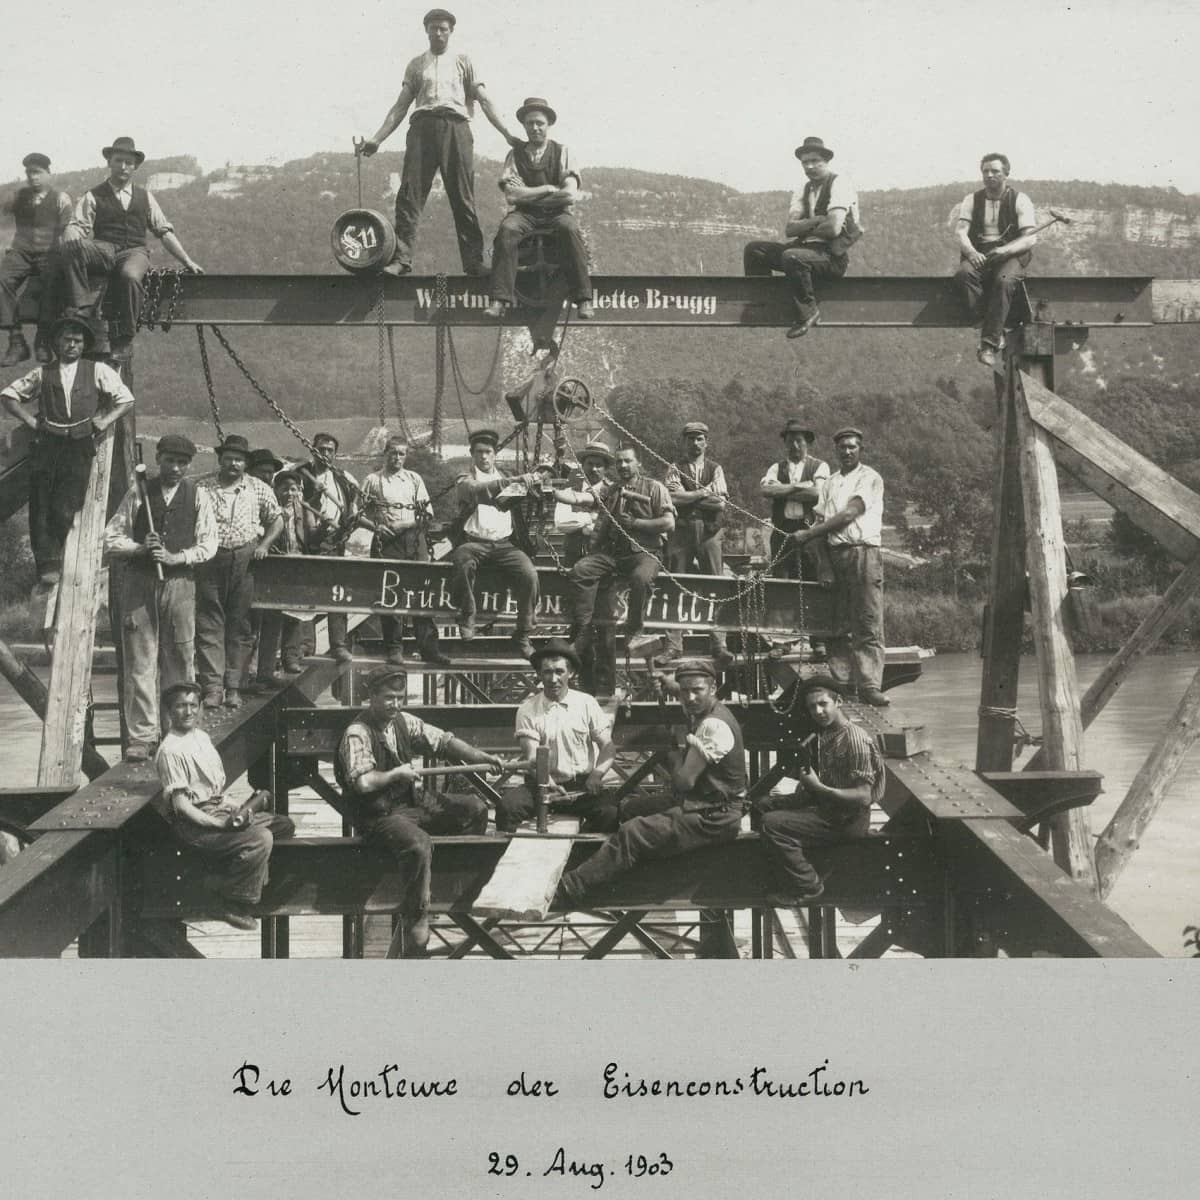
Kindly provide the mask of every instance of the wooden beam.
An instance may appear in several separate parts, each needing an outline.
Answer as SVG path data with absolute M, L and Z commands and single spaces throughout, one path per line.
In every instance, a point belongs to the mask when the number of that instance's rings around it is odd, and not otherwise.
M 111 425 L 98 441 L 82 508 L 75 518 L 65 542 L 57 608 L 55 650 L 52 662 L 38 773 L 38 784 L 49 786 L 75 784 L 81 767 L 91 679 L 91 663 L 95 637 L 99 578 L 108 495 L 114 433 Z
M 1063 608 L 1067 586 L 1060 499 L 1050 434 L 1032 420 L 1023 385 L 1040 388 L 1028 375 L 1014 372 L 1011 378 L 1018 439 L 1026 534 L 1026 562 L 1031 591 L 1044 751 L 1048 770 L 1079 770 L 1082 764 L 1082 727 L 1080 721 L 1080 698 L 1073 653 L 1065 630 Z M 1055 861 L 1074 878 L 1094 887 L 1095 873 L 1087 814 L 1076 809 L 1051 819 Z
M 1096 850 L 1096 863 L 1101 897 L 1107 896 L 1138 845 L 1142 836 L 1173 782 L 1189 751 L 1200 735 L 1200 671 L 1193 678 L 1173 714 L 1121 803 L 1101 835 Z
M 543 920 L 549 911 L 572 848 L 570 835 L 578 833 L 581 822 L 574 818 L 559 818 L 550 823 L 550 831 L 560 836 L 549 838 L 512 838 L 490 879 L 474 902 L 471 912 L 477 917 L 493 917 L 522 920 Z

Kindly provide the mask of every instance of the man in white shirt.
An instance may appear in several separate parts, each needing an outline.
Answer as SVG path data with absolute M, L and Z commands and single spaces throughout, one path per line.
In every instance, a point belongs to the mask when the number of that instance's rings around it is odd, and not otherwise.
M 814 544 L 803 550 L 787 535 L 816 522 L 816 509 L 829 469 L 827 464 L 809 453 L 809 448 L 815 440 L 815 432 L 807 427 L 800 417 L 788 419 L 780 435 L 787 448 L 786 457 L 769 467 L 760 484 L 760 494 L 772 502 L 770 545 L 772 565 L 771 576 L 816 582 L 820 577 L 819 563 Z
M 405 435 L 391 435 L 385 444 L 383 470 L 368 475 L 362 487 L 363 514 L 374 528 L 370 556 L 377 558 L 429 562 L 429 554 L 424 528 L 431 514 L 431 502 L 425 482 L 419 474 L 405 467 L 409 446 Z M 437 665 L 449 665 L 450 660 L 438 647 L 438 632 L 434 621 L 427 617 L 415 617 L 412 623 L 419 654 L 424 661 Z M 402 643 L 404 622 L 402 618 L 380 616 L 387 662 L 397 666 L 404 662 Z
M 387 270 L 395 274 L 410 273 L 417 223 L 439 169 L 454 220 L 463 268 L 468 275 L 484 275 L 483 240 L 474 204 L 473 140 L 470 121 L 477 101 L 488 120 L 512 147 L 521 144 L 521 139 L 507 130 L 467 54 L 448 54 L 448 43 L 457 23 L 453 13 L 437 7 L 426 13 L 423 22 L 430 48 L 407 64 L 400 94 L 377 132 L 362 144 L 362 153 L 370 157 L 401 123 L 410 107 L 414 108 L 407 135 L 402 178 L 395 205 L 396 252 Z
M 820 321 L 813 279 L 839 279 L 847 272 L 849 247 L 863 236 L 857 194 L 851 182 L 843 175 L 834 174 L 828 165 L 835 153 L 818 137 L 808 137 L 795 151 L 807 177 L 806 185 L 792 194 L 785 231 L 786 243 L 755 241 L 744 247 L 744 273 L 748 276 L 765 276 L 780 270 L 790 280 L 799 319 L 787 332 L 788 339 L 803 336 Z
M 476 604 L 473 589 L 477 568 L 483 564 L 498 568 L 509 584 L 518 612 L 512 640 L 520 656 L 528 658 L 534 651 L 530 636 L 534 626 L 539 590 L 537 571 L 528 555 L 514 544 L 514 519 L 509 501 L 499 494 L 512 483 L 524 484 L 527 489 L 537 485 L 539 478 L 537 471 L 509 479 L 495 464 L 499 435 L 492 429 L 477 429 L 469 435 L 472 468 L 457 480 L 456 491 L 464 540 L 452 551 L 451 560 L 454 567 L 450 588 L 459 612 L 460 637 L 467 642 L 476 635 Z
M 504 791 L 495 815 L 498 832 L 512 831 L 535 814 L 534 793 L 528 776 L 532 774 L 537 748 L 544 743 L 549 749 L 551 785 L 546 794 L 547 803 L 581 818 L 583 832 L 611 832 L 617 827 L 617 804 L 604 801 L 605 777 L 616 755 L 611 736 L 611 723 L 593 696 L 570 687 L 571 677 L 581 669 L 580 659 L 571 644 L 554 638 L 535 651 L 530 660 L 541 681 L 541 690 L 526 698 L 518 708 L 514 732 L 521 749 L 527 776 L 526 785 Z
M 84 503 L 98 436 L 132 407 L 135 398 L 112 367 L 80 357 L 94 346 L 94 331 L 85 319 L 75 317 L 59 319 L 49 334 L 58 359 L 54 364 L 35 368 L 0 391 L 0 402 L 7 412 L 35 432 L 29 455 L 29 524 L 31 548 L 42 585 L 51 586 L 60 578 L 64 542 L 74 519 Z M 36 399 L 36 411 L 24 407 Z
M 828 543 L 834 576 L 833 619 L 835 634 L 827 643 L 830 671 L 850 696 L 856 687 L 859 700 L 880 708 L 890 704 L 881 688 L 884 660 L 883 627 L 883 578 L 881 552 L 883 481 L 878 473 L 860 461 L 863 433 L 858 428 L 846 427 L 833 434 L 840 468 L 826 480 L 817 513 L 819 521 L 790 535 L 799 546 L 820 537 Z
M 980 161 L 984 187 L 962 199 L 956 230 L 962 260 L 953 279 L 967 309 L 982 324 L 978 360 L 989 368 L 995 364 L 997 352 L 1003 347 L 1005 326 L 1012 300 L 1022 282 L 1036 243 L 1036 213 L 1029 196 L 1009 186 L 1010 161 L 1005 155 L 993 152 Z

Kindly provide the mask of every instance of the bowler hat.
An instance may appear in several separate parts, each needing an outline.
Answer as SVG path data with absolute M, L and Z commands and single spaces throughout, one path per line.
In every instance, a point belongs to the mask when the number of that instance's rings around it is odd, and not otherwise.
M 146 155 L 136 148 L 133 137 L 122 136 L 114 139 L 112 144 L 102 149 L 102 155 L 107 161 L 115 152 L 123 152 L 131 154 L 136 160 L 136 166 L 140 166 L 145 160 Z
M 394 680 L 401 680 L 402 686 L 407 687 L 407 673 L 403 668 L 388 664 L 384 664 L 374 669 L 367 678 L 367 686 L 370 693 L 375 693 Z
M 250 453 L 247 460 L 247 470 L 253 470 L 260 466 L 270 464 L 275 472 L 282 469 L 284 463 L 268 449 L 257 449 Z
M 805 440 L 810 444 L 815 441 L 815 432 L 805 426 L 801 418 L 796 417 L 788 419 L 784 427 L 781 431 L 780 436 L 785 438 L 794 433 L 798 433 L 804 436 Z
M 528 113 L 532 111 L 542 111 L 546 116 L 549 124 L 556 124 L 557 114 L 544 98 L 536 97 L 528 97 L 517 111 L 516 116 L 519 122 L 523 123 Z
M 795 157 L 800 160 L 806 153 L 817 153 L 828 163 L 834 156 L 834 151 L 826 146 L 821 137 L 805 137 L 803 144 L 795 149 Z
M 193 442 L 184 435 L 176 434 L 167 434 L 160 438 L 156 445 L 156 454 L 160 455 L 168 453 L 186 456 L 189 460 L 195 457 L 196 448 Z
M 801 699 L 812 691 L 821 689 L 828 690 L 833 694 L 840 697 L 844 695 L 846 685 L 827 674 L 816 674 L 800 679 L 797 685 L 798 695 Z
M 600 458 L 607 464 L 611 465 L 614 460 L 612 452 L 609 446 L 601 440 L 594 440 L 586 443 L 578 453 L 577 457 L 581 462 L 585 459 L 591 457 Z
M 833 434 L 832 440 L 836 443 L 846 437 L 857 437 L 861 443 L 865 436 L 861 430 L 856 427 L 847 426 L 840 429 Z
M 473 447 L 478 442 L 489 442 L 494 448 L 499 446 L 499 436 L 497 432 L 489 428 L 480 428 L 471 431 L 468 437 L 469 446 Z
M 164 707 L 169 706 L 174 697 L 184 693 L 200 695 L 203 690 L 199 684 L 193 681 L 179 681 L 168 686 L 161 694 L 161 702 Z
M 231 451 L 243 455 L 248 461 L 251 453 L 247 439 L 243 435 L 232 434 L 224 437 L 223 441 L 216 447 L 214 452 L 218 457 L 223 453 Z
M 680 661 L 675 670 L 675 677 L 677 681 L 688 675 L 703 675 L 715 681 L 717 677 L 716 670 L 710 660 L 703 659 Z
M 80 315 L 61 316 L 51 328 L 51 342 L 55 341 L 62 330 L 69 327 L 81 330 L 84 335 L 85 349 L 89 350 L 93 347 L 95 340 L 95 334 L 91 322 L 86 318 Z
M 437 21 L 446 21 L 453 30 L 456 25 L 456 19 L 454 14 L 443 8 L 435 8 L 428 11 L 425 15 L 422 22 L 423 26 L 426 27 L 431 23 Z
M 26 155 L 22 161 L 22 166 L 26 168 L 36 167 L 48 171 L 50 168 L 50 160 L 45 154 L 34 152 Z
M 529 660 L 535 669 L 539 669 L 541 660 L 550 657 L 560 657 L 566 659 L 576 671 L 581 670 L 581 661 L 576 651 L 570 643 L 556 638 L 548 641 L 533 651 L 529 656 Z
M 682 435 L 697 434 L 709 435 L 709 428 L 706 423 L 699 421 L 690 421 L 683 426 Z

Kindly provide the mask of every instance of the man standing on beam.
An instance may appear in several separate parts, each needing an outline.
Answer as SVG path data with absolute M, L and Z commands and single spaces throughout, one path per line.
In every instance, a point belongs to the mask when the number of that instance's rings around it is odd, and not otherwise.
M 408 63 L 399 96 L 377 132 L 361 146 L 363 155 L 372 156 L 401 123 L 411 106 L 413 111 L 407 135 L 402 178 L 395 205 L 396 252 L 386 270 L 397 275 L 409 274 L 418 221 L 434 179 L 440 169 L 454 220 L 464 273 L 478 277 L 486 273 L 483 258 L 483 239 L 475 209 L 473 143 L 470 122 L 477 101 L 487 119 L 513 148 L 524 143 L 508 130 L 491 101 L 467 54 L 448 55 L 448 43 L 457 23 L 453 13 L 437 7 L 426 13 L 423 22 L 430 48 Z
M 771 522 L 770 547 L 772 567 L 771 576 L 815 582 L 821 577 L 814 545 L 803 550 L 787 535 L 815 523 L 817 506 L 825 480 L 829 477 L 828 465 L 808 452 L 817 435 L 798 416 L 788 419 L 780 435 L 786 446 L 786 456 L 769 468 L 760 483 L 760 494 L 771 501 Z
M 1029 196 L 1009 186 L 1010 160 L 1001 153 L 985 154 L 980 164 L 984 186 L 961 201 L 956 229 L 962 259 L 953 279 L 971 316 L 982 323 L 978 357 L 979 362 L 991 368 L 1004 344 L 1004 331 L 1012 300 L 1023 280 L 1036 242 L 1036 212 Z

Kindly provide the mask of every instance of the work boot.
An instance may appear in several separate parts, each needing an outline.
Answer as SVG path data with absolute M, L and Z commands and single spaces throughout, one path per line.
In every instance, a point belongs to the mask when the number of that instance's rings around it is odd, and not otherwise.
M 728 667 L 733 664 L 735 660 L 735 656 L 724 642 L 713 644 L 712 651 L 712 656 L 717 667 L 722 668 Z
M 149 747 L 144 743 L 140 741 L 131 741 L 124 751 L 123 760 L 129 763 L 144 763 L 148 761 L 149 757 Z
M 577 908 L 585 890 L 571 872 L 561 876 L 554 900 L 554 906 L 564 909 Z
M 273 690 L 273 686 L 269 677 L 265 679 L 256 677 L 243 682 L 240 691 L 247 695 L 259 695 L 267 692 Z
M 20 329 L 13 329 L 10 333 L 8 346 L 5 354 L 0 361 L 0 367 L 11 367 L 29 359 L 31 355 L 30 348 Z
M 451 660 L 439 647 L 436 642 L 427 641 L 417 648 L 422 661 L 429 664 L 439 666 L 447 666 L 451 664 Z
M 387 663 L 391 665 L 403 666 L 405 662 L 405 657 L 401 646 L 393 646 L 387 650 L 385 658 Z
M 595 310 L 591 299 L 585 299 L 578 302 L 577 309 L 577 317 L 581 320 L 590 320 L 594 318 L 595 314 Z
M 511 642 L 519 656 L 526 659 L 530 658 L 534 652 L 534 647 L 527 633 L 517 632 L 511 637 Z
M 805 335 L 820 322 L 820 313 L 819 308 L 814 307 L 810 315 L 804 316 L 798 322 L 788 329 L 786 336 L 789 339 L 795 339 Z
M 238 690 L 229 688 L 225 689 L 223 703 L 224 707 L 231 709 L 239 709 L 243 704 L 242 698 Z
M 502 320 L 509 306 L 507 302 L 497 299 L 493 299 L 489 305 L 484 310 L 484 315 L 491 319 Z
M 858 696 L 859 700 L 874 707 L 886 707 L 890 706 L 890 701 L 886 695 L 879 689 L 871 687 L 863 687 L 859 689 Z
M 654 656 L 653 661 L 654 665 L 660 667 L 666 666 L 683 658 L 683 652 L 679 647 L 671 646 L 667 646 L 662 652 Z M 634 653 L 631 646 L 631 654 Z M 729 660 L 732 661 L 732 655 Z
M 109 357 L 116 362 L 125 362 L 131 357 L 133 341 L 133 336 L 116 336 L 111 339 Z
M 339 645 L 329 648 L 328 656 L 338 662 L 343 663 L 348 663 L 353 661 L 353 655 L 349 648 L 345 645 Z
M 425 957 L 431 933 L 428 912 L 422 912 L 414 917 L 405 919 L 404 938 L 404 957 Z
M 411 264 L 397 260 L 393 260 L 383 268 L 383 272 L 397 277 L 410 274 L 412 270 Z
M 219 918 L 236 929 L 249 932 L 257 929 L 257 923 L 255 918 L 239 908 L 231 905 L 228 909 L 222 912 Z
M 465 642 L 473 640 L 477 632 L 475 615 L 460 612 L 458 617 L 459 631 L 460 639 Z
M 994 368 L 996 364 L 998 350 L 989 343 L 983 342 L 978 349 L 977 356 L 979 363 L 989 368 Z
M 481 260 L 478 262 L 464 266 L 464 274 L 470 277 L 477 278 L 483 278 L 489 276 L 490 270 L 488 266 Z
M 815 884 L 808 888 L 800 889 L 777 889 L 764 893 L 764 899 L 771 908 L 793 908 L 811 904 L 823 897 L 825 889 L 822 882 L 818 880 Z
M 220 707 L 222 703 L 223 688 L 217 687 L 209 687 L 205 689 L 202 702 L 204 707 L 210 709 L 215 709 Z

